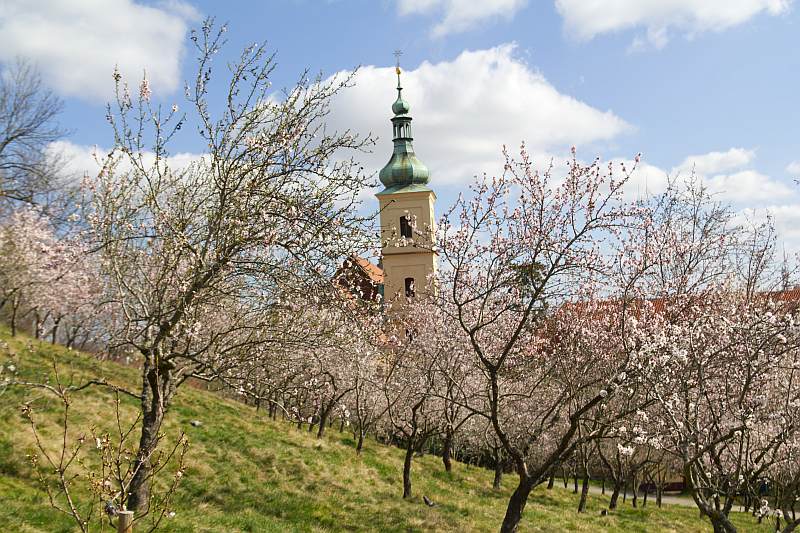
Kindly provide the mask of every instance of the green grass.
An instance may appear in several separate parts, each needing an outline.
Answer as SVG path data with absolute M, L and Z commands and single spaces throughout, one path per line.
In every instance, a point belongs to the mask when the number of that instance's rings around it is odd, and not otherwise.
M 352 436 L 332 428 L 322 441 L 288 423 L 270 421 L 256 410 L 188 386 L 181 389 L 166 422 L 166 433 L 173 438 L 183 429 L 192 443 L 187 458 L 188 469 L 174 501 L 175 517 L 164 521 L 165 532 L 409 531 L 497 531 L 515 480 L 507 475 L 501 491 L 491 490 L 492 472 L 456 463 L 452 474 L 445 473 L 438 458 L 427 456 L 415 459 L 413 470 L 414 499 L 401 499 L 402 451 L 369 440 L 361 457 L 355 455 Z M 70 518 L 51 509 L 32 477 L 25 455 L 33 450 L 33 438 L 18 410 L 23 401 L 32 400 L 48 439 L 57 438 L 57 406 L 42 394 L 10 389 L 0 400 L 0 521 L 3 531 L 44 532 L 75 530 Z M 677 507 L 633 509 L 627 504 L 609 516 L 599 516 L 608 501 L 604 496 L 590 496 L 587 514 L 576 514 L 577 497 L 561 487 L 550 491 L 541 486 L 531 494 L 520 531 L 651 532 L 699 532 L 712 530 L 694 509 Z M 0 364 L 14 363 L 23 377 L 33 379 L 47 376 L 51 359 L 55 356 L 63 375 L 79 381 L 88 377 L 103 377 L 112 382 L 134 388 L 139 379 L 136 370 L 20 337 L 11 340 L 6 329 L 0 329 L 0 339 L 9 345 L 0 349 Z M 76 394 L 74 404 L 75 432 L 107 426 L 113 413 L 112 394 L 97 388 Z M 734 517 L 741 531 L 769 531 L 768 526 L 757 526 L 751 516 L 739 515 Z M 438 504 L 430 509 L 420 499 L 424 493 Z M 134 413 L 134 401 L 122 402 L 127 415 Z M 190 420 L 202 420 L 203 426 L 191 427 Z

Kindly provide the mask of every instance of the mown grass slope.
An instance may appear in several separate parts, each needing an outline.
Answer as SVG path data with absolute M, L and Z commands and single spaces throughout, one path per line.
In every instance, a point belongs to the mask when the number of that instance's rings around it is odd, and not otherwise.
M 165 532 L 405 531 L 497 531 L 514 481 L 509 475 L 500 491 L 491 490 L 492 472 L 456 463 L 452 474 L 445 473 L 438 458 L 427 456 L 416 459 L 413 467 L 414 499 L 401 500 L 402 451 L 370 441 L 360 457 L 356 456 L 351 436 L 331 428 L 322 441 L 286 422 L 273 422 L 250 407 L 186 386 L 179 393 L 165 428 L 170 439 L 185 431 L 191 443 L 187 458 L 188 468 L 174 501 L 175 516 L 163 522 Z M 58 440 L 58 405 L 42 393 L 12 388 L 0 397 L 0 522 L 2 531 L 46 532 L 75 530 L 71 518 L 52 510 L 33 477 L 25 456 L 35 448 L 32 435 L 18 409 L 23 402 L 31 401 L 47 440 Z M 539 488 L 532 493 L 520 531 L 692 532 L 711 531 L 709 526 L 694 509 L 678 507 L 635 509 L 626 506 L 607 516 L 599 516 L 607 497 L 591 496 L 587 514 L 576 514 L 577 497 L 568 490 Z M 21 337 L 9 338 L 7 329 L 0 329 L 0 365 L 13 364 L 25 379 L 41 379 L 52 373 L 51 362 L 55 358 L 63 379 L 103 378 L 134 390 L 139 379 L 136 370 Z M 112 424 L 114 395 L 100 387 L 74 394 L 72 427 L 76 435 L 94 426 L 102 428 Z M 742 531 L 770 531 L 766 525 L 758 526 L 750 516 L 735 516 Z M 126 416 L 133 416 L 135 405 L 133 399 L 122 399 Z M 438 504 L 430 509 L 421 500 L 423 493 Z M 190 425 L 191 419 L 203 422 L 198 428 Z

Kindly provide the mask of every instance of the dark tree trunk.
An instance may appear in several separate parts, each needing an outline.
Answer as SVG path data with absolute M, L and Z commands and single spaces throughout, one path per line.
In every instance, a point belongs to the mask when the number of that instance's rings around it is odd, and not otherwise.
M 714 533 L 737 533 L 736 527 L 726 518 L 711 518 Z
M 321 409 L 320 414 L 319 427 L 317 433 L 317 438 L 321 438 L 324 436 L 324 432 L 330 415 L 331 408 L 324 408 L 326 409 Z
M 618 504 L 618 500 L 621 488 L 621 484 L 615 481 L 612 493 L 609 504 L 609 509 L 612 510 L 616 509 Z
M 574 479 L 573 494 L 578 494 L 579 490 L 578 477 L 577 472 L 577 468 L 574 474 Z
M 159 443 L 159 432 L 175 391 L 175 384 L 172 377 L 171 369 L 166 365 L 157 368 L 147 361 L 143 369 L 142 394 L 141 404 L 142 408 L 142 426 L 138 452 L 134 465 L 135 472 L 129 487 L 129 495 L 126 503 L 128 509 L 141 513 L 148 509 L 152 471 L 151 457 Z
M 601 484 L 601 494 L 604 495 L 605 495 L 606 490 L 606 482 L 605 478 L 603 478 Z
M 360 455 L 363 447 L 364 439 L 364 432 L 360 430 L 359 432 L 357 445 L 356 447 L 356 451 L 357 455 Z
M 501 452 L 498 448 L 495 448 L 493 452 L 494 459 L 495 463 L 494 470 L 493 489 L 499 489 L 501 485 L 504 467 L 504 463 Z
M 19 305 L 19 300 L 16 295 L 12 298 L 11 305 L 12 306 L 11 313 L 11 324 L 10 322 L 11 330 L 11 336 L 14 337 L 16 336 L 17 328 L 17 313 Z
M 554 485 L 555 475 L 555 469 L 553 469 L 550 474 L 548 481 L 547 488 L 548 490 L 552 489 Z
M 446 433 L 443 444 L 442 459 L 446 472 L 451 472 L 452 468 L 452 463 L 451 458 L 453 442 L 453 436 L 452 432 L 448 430 Z
M 638 506 L 638 495 L 637 484 L 638 484 L 636 476 L 634 476 L 632 480 L 632 506 L 635 508 L 639 507 Z
M 648 490 L 645 490 L 643 496 L 643 498 L 642 507 L 646 507 L 648 498 Z
M 587 498 L 589 490 L 589 484 L 590 478 L 588 472 L 584 476 L 582 484 L 581 494 L 578 509 L 578 513 L 585 513 L 586 509 Z
M 55 345 L 56 344 L 57 336 L 61 319 L 62 318 L 57 318 L 59 319 L 54 320 L 54 323 L 51 334 L 51 344 Z
M 502 481 L 503 471 L 503 465 L 502 461 L 497 463 L 496 463 L 494 471 L 493 488 L 494 490 L 500 489 Z
M 410 498 L 412 494 L 411 473 L 411 468 L 414 451 L 414 438 L 409 438 L 406 449 L 403 471 L 403 498 L 405 499 Z
M 662 508 L 662 501 L 663 489 L 661 485 L 659 484 L 656 488 L 656 503 L 658 508 Z
M 509 501 L 506 513 L 500 531 L 502 533 L 514 533 L 516 532 L 530 492 L 532 488 L 531 485 L 527 479 L 521 479 Z

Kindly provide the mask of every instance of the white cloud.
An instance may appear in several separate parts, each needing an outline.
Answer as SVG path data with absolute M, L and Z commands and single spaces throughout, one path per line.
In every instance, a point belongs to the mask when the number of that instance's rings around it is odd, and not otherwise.
M 800 253 L 800 188 L 786 182 L 772 178 L 752 168 L 756 151 L 733 147 L 730 150 L 690 156 L 669 171 L 665 170 L 642 161 L 633 173 L 624 190 L 625 198 L 629 200 L 642 198 L 661 193 L 665 190 L 670 178 L 681 180 L 690 178 L 692 167 L 696 167 L 694 177 L 698 179 L 717 200 L 730 205 L 736 214 L 736 220 L 742 223 L 747 220 L 764 223 L 768 213 L 771 217 L 786 252 Z M 614 160 L 616 165 L 623 161 L 627 168 L 632 168 L 633 160 Z
M 764 174 L 752 168 L 755 157 L 755 151 L 742 148 L 732 148 L 723 152 L 716 151 L 703 154 L 690 156 L 669 171 L 641 162 L 626 186 L 626 196 L 631 197 L 642 197 L 663 192 L 667 185 L 669 178 L 688 179 L 693 175 L 701 181 L 715 198 L 740 208 L 764 207 L 777 202 L 783 202 L 797 195 L 797 190 L 788 184 Z M 626 165 L 630 168 L 633 162 L 625 161 Z
M 540 74 L 515 57 L 513 45 L 503 45 L 489 50 L 466 51 L 451 61 L 436 63 L 423 62 L 418 68 L 402 73 L 403 97 L 410 103 L 416 151 L 421 160 L 430 168 L 432 185 L 468 183 L 477 173 L 497 174 L 503 170 L 502 145 L 507 145 L 514 156 L 521 141 L 525 141 L 531 154 L 567 153 L 572 143 L 582 147 L 590 143 L 609 141 L 632 128 L 611 111 L 601 111 L 560 92 Z M 361 69 L 357 75 L 355 86 L 336 97 L 329 123 L 341 129 L 347 128 L 362 133 L 372 132 L 380 138 L 374 153 L 364 158 L 366 168 L 377 171 L 387 162 L 391 154 L 391 105 L 396 96 L 394 69 L 369 66 Z
M 786 12 L 793 0 L 555 0 L 556 8 L 564 19 L 567 30 L 581 40 L 589 40 L 600 34 L 635 28 L 644 28 L 644 35 L 636 36 L 632 49 L 642 48 L 647 43 L 657 48 L 665 46 L 668 41 L 670 30 L 690 36 L 707 31 L 721 31 L 740 24 L 759 14 L 779 15 Z
M 800 176 L 800 161 L 792 161 L 786 168 L 786 172 L 794 176 Z
M 755 158 L 755 151 L 742 148 L 732 148 L 723 152 L 716 151 L 688 157 L 671 171 L 672 175 L 679 174 L 687 176 L 693 172 L 704 181 L 709 190 L 725 201 L 737 204 L 751 205 L 759 203 L 781 200 L 794 192 L 785 184 L 748 167 L 752 164 Z
M 433 37 L 441 37 L 451 33 L 462 32 L 473 28 L 483 21 L 499 18 L 509 19 L 526 4 L 528 0 L 398 0 L 398 10 L 401 15 L 418 14 L 443 13 L 442 20 L 432 28 L 431 33 Z
M 800 202 L 796 197 L 793 203 L 785 203 L 770 205 L 762 209 L 745 208 L 740 212 L 741 220 L 748 220 L 757 223 L 762 223 L 767 221 L 767 215 L 768 213 L 780 239 L 779 250 L 785 251 L 789 255 L 798 254 L 797 259 L 800 260 Z
M 69 141 L 55 141 L 48 146 L 49 155 L 58 156 L 63 164 L 63 172 L 69 177 L 79 180 L 86 175 L 93 177 L 97 175 L 101 168 L 102 162 L 109 152 L 108 148 L 76 144 Z M 172 169 L 180 169 L 186 167 L 191 163 L 201 159 L 205 155 L 196 153 L 181 152 L 169 156 L 168 163 Z M 154 160 L 154 155 L 148 151 L 144 158 L 144 163 L 149 166 Z M 123 171 L 131 167 L 123 160 L 120 167 Z
M 619 163 L 624 164 L 627 169 L 634 169 L 624 187 L 624 195 L 626 200 L 643 199 L 653 195 L 659 194 L 665 191 L 669 182 L 669 177 L 667 172 L 660 168 L 650 164 L 643 160 L 636 164 L 633 160 L 625 159 L 614 159 L 613 161 L 616 166 L 615 171 L 619 169 Z
M 705 181 L 711 191 L 727 201 L 734 203 L 750 205 L 770 201 L 780 201 L 794 192 L 790 187 L 768 176 L 753 170 L 744 170 L 733 173 L 717 175 L 706 177 Z
M 58 93 L 90 100 L 109 100 L 113 95 L 113 81 L 111 75 L 116 64 L 132 85 L 137 85 L 145 69 L 154 93 L 174 92 L 180 81 L 180 65 L 188 23 L 199 16 L 194 8 L 179 0 L 163 1 L 159 7 L 146 6 L 131 0 L 4 0 L 0 6 L 0 61 L 12 61 L 17 57 L 28 58 L 38 65 L 46 82 Z
M 697 174 L 704 175 L 718 173 L 741 168 L 754 160 L 755 156 L 755 151 L 742 148 L 732 148 L 724 152 L 715 151 L 700 155 L 696 155 L 688 156 L 683 162 L 673 169 L 673 173 L 677 172 L 690 173 L 694 170 Z

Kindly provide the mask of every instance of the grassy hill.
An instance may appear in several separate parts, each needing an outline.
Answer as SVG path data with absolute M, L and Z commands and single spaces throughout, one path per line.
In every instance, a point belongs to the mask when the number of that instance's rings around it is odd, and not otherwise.
M 427 456 L 416 459 L 413 467 L 414 499 L 401 500 L 402 451 L 369 441 L 361 457 L 355 456 L 352 436 L 332 428 L 322 441 L 288 423 L 271 421 L 253 409 L 200 390 L 184 386 L 167 418 L 166 432 L 173 437 L 185 430 L 190 440 L 186 474 L 178 490 L 174 507 L 177 514 L 163 523 L 165 532 L 301 531 L 497 531 L 515 480 L 508 476 L 501 491 L 491 490 L 492 472 L 456 463 L 452 474 L 445 473 L 438 458 Z M 74 531 L 72 519 L 51 509 L 33 477 L 25 455 L 34 449 L 33 437 L 18 409 L 24 401 L 33 399 L 46 439 L 58 439 L 56 404 L 40 392 L 9 390 L 0 399 L 0 523 L 3 531 L 41 532 Z M 692 508 L 675 507 L 634 509 L 627 505 L 608 516 L 599 516 L 607 497 L 591 496 L 587 515 L 576 514 L 577 497 L 568 490 L 537 488 L 531 495 L 520 531 L 699 532 L 712 529 Z M 52 359 L 56 359 L 63 376 L 80 380 L 98 376 L 135 390 L 139 378 L 135 370 L 22 337 L 10 338 L 6 329 L 0 329 L 0 365 L 15 364 L 21 377 L 40 378 L 49 373 Z M 75 432 L 109 425 L 114 414 L 112 393 L 93 387 L 74 395 Z M 757 526 L 751 516 L 742 515 L 735 517 L 742 531 L 770 531 L 766 525 Z M 125 399 L 122 408 L 129 414 L 134 413 L 134 400 Z M 421 500 L 423 493 L 438 503 L 430 509 Z M 194 428 L 189 421 L 200 420 L 202 425 Z

